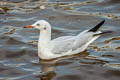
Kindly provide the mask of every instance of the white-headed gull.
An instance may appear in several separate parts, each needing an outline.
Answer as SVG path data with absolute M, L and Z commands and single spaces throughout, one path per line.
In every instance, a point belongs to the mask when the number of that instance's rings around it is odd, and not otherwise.
M 102 32 L 97 30 L 104 24 L 105 20 L 102 21 L 93 28 L 89 30 L 85 30 L 78 34 L 79 35 L 73 36 L 65 36 L 59 37 L 55 39 L 51 39 L 51 26 L 47 21 L 43 20 L 40 20 L 34 23 L 35 24 L 25 26 L 24 28 L 36 28 L 40 30 L 40 35 L 38 43 L 38 55 L 40 58 L 41 59 L 52 59 L 64 56 L 70 55 L 77 54 L 83 51 L 87 48 L 90 43 L 91 43 L 99 37 L 100 37 L 100 35 L 105 33 L 107 32 Z

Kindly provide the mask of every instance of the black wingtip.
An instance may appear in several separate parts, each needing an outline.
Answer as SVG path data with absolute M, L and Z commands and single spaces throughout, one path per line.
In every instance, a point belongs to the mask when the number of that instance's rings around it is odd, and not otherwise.
M 104 24 L 105 20 L 102 21 L 94 27 L 87 32 L 95 32 Z

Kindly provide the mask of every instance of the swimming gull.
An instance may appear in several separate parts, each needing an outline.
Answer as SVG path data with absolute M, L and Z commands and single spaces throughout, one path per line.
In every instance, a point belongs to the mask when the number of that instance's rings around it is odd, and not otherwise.
M 55 39 L 51 39 L 51 26 L 47 21 L 43 20 L 40 20 L 31 25 L 27 25 L 23 28 L 36 28 L 40 30 L 40 35 L 38 43 L 38 55 L 40 59 L 52 59 L 60 57 L 65 56 L 76 54 L 77 54 L 83 51 L 87 48 L 89 44 L 96 40 L 97 38 L 101 36 L 101 34 L 108 33 L 106 32 L 102 32 L 97 30 L 104 24 L 105 20 L 104 20 L 99 23 L 94 27 L 92 29 L 86 30 L 83 31 L 78 34 L 79 35 L 73 36 L 62 36 Z

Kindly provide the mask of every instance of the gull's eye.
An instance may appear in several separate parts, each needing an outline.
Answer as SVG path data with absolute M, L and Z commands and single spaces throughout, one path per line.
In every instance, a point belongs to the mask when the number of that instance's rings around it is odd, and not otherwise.
M 46 30 L 46 27 L 43 29 Z
M 37 26 L 40 26 L 40 24 L 37 24 Z

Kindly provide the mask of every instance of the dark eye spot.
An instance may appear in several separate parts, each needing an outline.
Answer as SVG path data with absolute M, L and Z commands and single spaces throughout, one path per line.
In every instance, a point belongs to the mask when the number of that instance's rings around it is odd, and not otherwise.
M 40 24 L 37 24 L 37 26 L 40 26 Z
M 43 29 L 46 30 L 46 27 Z

